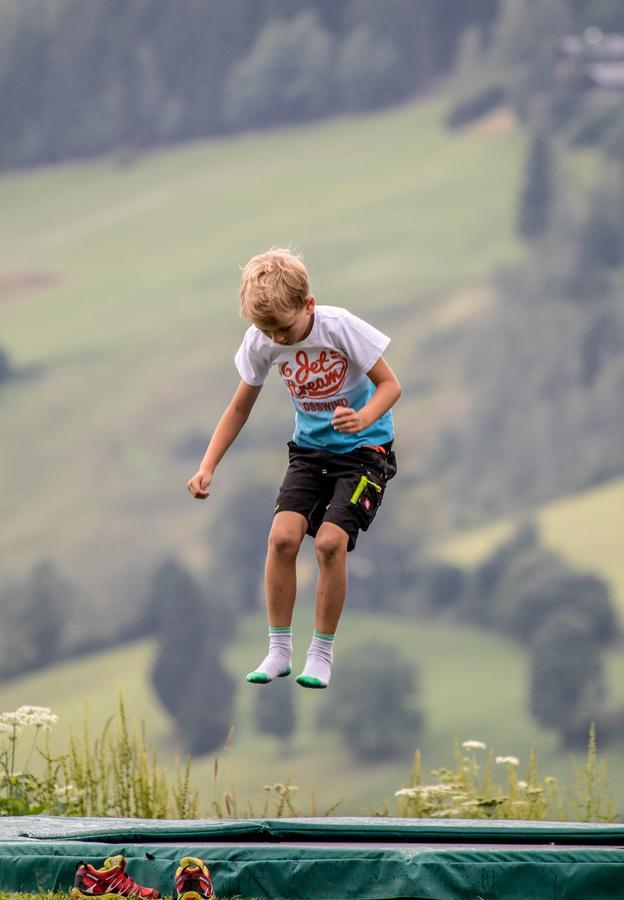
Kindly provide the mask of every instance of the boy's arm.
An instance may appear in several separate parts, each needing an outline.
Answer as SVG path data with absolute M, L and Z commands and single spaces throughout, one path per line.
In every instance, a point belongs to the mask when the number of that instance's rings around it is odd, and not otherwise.
M 198 471 L 187 483 L 187 489 L 197 499 L 204 499 L 211 493 L 208 489 L 212 480 L 214 470 L 245 424 L 261 390 L 261 386 L 251 386 L 241 380 L 232 400 L 221 417 L 215 429 Z
M 345 407 L 338 407 L 335 411 L 332 422 L 333 426 L 337 431 L 347 434 L 356 433 L 370 426 L 389 410 L 399 398 L 401 394 L 401 386 L 395 374 L 382 355 L 367 374 L 376 387 L 376 391 L 367 403 L 358 411 Z

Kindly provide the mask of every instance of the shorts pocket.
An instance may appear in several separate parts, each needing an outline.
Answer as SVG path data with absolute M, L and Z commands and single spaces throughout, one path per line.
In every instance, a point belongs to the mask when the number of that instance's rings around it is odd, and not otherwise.
M 351 506 L 355 507 L 360 522 L 360 526 L 362 530 L 366 531 L 373 519 L 381 503 L 384 490 L 383 483 L 380 483 L 367 474 L 363 474 L 360 479 L 351 497 L 349 502 Z

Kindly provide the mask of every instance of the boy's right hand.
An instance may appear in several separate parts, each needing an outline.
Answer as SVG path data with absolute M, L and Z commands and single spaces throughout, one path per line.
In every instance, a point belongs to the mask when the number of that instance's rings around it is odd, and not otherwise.
M 212 480 L 212 473 L 200 470 L 187 482 L 187 489 L 195 499 L 206 499 L 209 495 L 210 491 L 208 489 Z

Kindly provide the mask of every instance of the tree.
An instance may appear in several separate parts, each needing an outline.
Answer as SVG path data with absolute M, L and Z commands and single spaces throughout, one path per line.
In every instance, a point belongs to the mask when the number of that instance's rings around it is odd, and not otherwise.
M 544 623 L 559 611 L 575 612 L 579 624 L 584 623 L 585 630 L 598 644 L 606 645 L 614 639 L 618 630 L 617 620 L 607 585 L 599 578 L 593 575 L 572 571 L 566 563 L 555 554 L 541 547 L 516 559 L 510 565 L 493 601 L 497 626 L 518 640 L 529 641 L 540 631 Z
M 555 169 L 551 137 L 547 128 L 542 124 L 535 129 L 530 141 L 523 185 L 520 196 L 517 223 L 517 230 L 520 236 L 526 240 L 530 241 L 543 237 L 547 232 L 551 219 L 555 193 Z
M 507 95 L 511 98 L 515 112 L 523 119 L 527 120 L 534 111 L 536 99 L 541 98 L 552 90 L 556 82 L 557 41 L 570 30 L 570 16 L 564 0 L 549 0 L 545 2 L 534 2 L 530 0 L 502 0 L 494 31 L 493 45 L 495 58 L 506 74 Z
M 396 757 L 404 753 L 407 746 L 413 743 L 423 725 L 424 717 L 418 701 L 419 673 L 413 662 L 402 657 L 394 645 L 378 641 L 373 648 L 368 644 L 358 645 L 340 656 L 336 663 L 332 686 L 332 707 L 318 724 L 336 728 L 340 733 L 345 746 L 355 759 L 362 761 L 379 761 Z
M 226 121 L 237 128 L 268 126 L 278 123 L 294 122 L 313 118 L 327 112 L 331 105 L 331 78 L 333 67 L 333 40 L 312 11 L 304 11 L 287 21 L 271 20 L 260 32 L 249 54 L 232 68 L 225 79 L 223 94 L 223 114 Z
M 152 575 L 148 604 L 148 617 L 153 623 L 159 646 L 152 668 L 152 680 L 160 700 L 170 713 L 175 714 L 181 692 L 185 691 L 191 676 L 191 668 L 189 664 L 189 641 L 194 646 L 199 637 L 207 634 L 207 611 L 204 594 L 199 584 L 189 571 L 174 559 L 168 559 L 159 566 Z
M 624 191 L 621 183 L 608 183 L 600 186 L 592 195 L 584 220 L 581 225 L 569 280 L 569 291 L 574 297 L 593 301 L 606 294 L 610 285 L 613 270 L 624 264 Z
M 7 352 L 2 348 L 0 348 L 0 385 L 5 382 L 8 382 L 14 375 L 9 356 Z
M 156 629 L 158 648 L 152 670 L 152 681 L 159 697 L 174 719 L 181 739 L 191 753 L 208 753 L 223 742 L 232 723 L 232 710 L 236 686 L 222 664 L 222 656 L 235 627 L 234 614 L 228 605 L 213 603 L 205 595 L 196 579 L 176 560 L 166 560 L 153 574 L 149 604 Z
M 211 593 L 222 598 L 223 605 L 237 611 L 257 611 L 261 601 L 261 588 L 266 552 L 266 539 L 268 535 L 275 503 L 275 491 L 273 487 L 255 482 L 250 478 L 238 484 L 224 496 L 219 518 L 219 527 L 209 533 L 212 561 L 209 575 Z
M 517 556 L 537 546 L 539 536 L 535 523 L 526 523 L 517 529 L 511 537 L 497 546 L 485 560 L 477 565 L 474 571 L 467 579 L 467 584 L 461 608 L 461 617 L 473 624 L 492 624 L 496 615 L 494 599 L 511 561 Z
M 600 714 L 605 693 L 603 668 L 599 644 L 594 636 L 587 632 L 586 623 L 575 614 L 560 611 L 549 619 L 536 638 L 531 649 L 530 696 L 530 711 L 540 724 L 558 731 L 565 746 L 581 746 L 586 742 L 588 730 L 591 724 Z
M 296 713 L 292 693 L 292 683 L 289 678 L 276 679 L 270 689 L 261 689 L 256 692 L 258 696 L 254 708 L 254 717 L 257 730 L 265 735 L 272 735 L 283 740 L 289 739 L 296 730 Z
M 62 651 L 62 641 L 65 629 L 65 615 L 68 601 L 73 593 L 73 587 L 51 561 L 43 561 L 34 567 L 24 586 L 24 605 L 17 615 L 17 627 L 26 652 L 24 656 L 25 669 L 29 670 L 45 667 L 58 659 Z
M 189 673 L 185 686 L 179 691 L 176 703 L 175 718 L 179 737 L 190 754 L 203 755 L 222 748 L 233 723 L 233 709 L 236 691 L 236 684 L 223 665 L 221 653 L 208 643 L 200 639 L 191 642 L 190 648 L 183 654 Z
M 336 71 L 339 92 L 343 105 L 349 110 L 360 111 L 382 107 L 398 99 L 404 90 L 404 80 L 401 74 L 396 50 L 391 41 L 373 32 L 370 27 L 362 25 L 355 28 L 346 38 L 339 52 Z

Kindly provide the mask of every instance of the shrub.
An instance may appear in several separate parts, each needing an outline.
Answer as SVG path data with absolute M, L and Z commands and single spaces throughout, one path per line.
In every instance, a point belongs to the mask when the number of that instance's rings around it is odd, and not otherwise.
M 342 655 L 336 665 L 335 685 L 332 685 L 332 707 L 318 724 L 334 726 L 341 734 L 344 744 L 356 759 L 363 761 L 375 761 L 397 757 L 423 726 L 424 717 L 418 702 L 419 674 L 413 663 L 401 657 L 393 645 L 377 641 L 373 654 L 368 644 L 355 647 Z
M 505 102 L 506 94 L 504 87 L 500 84 L 488 84 L 475 89 L 473 93 L 462 97 L 454 103 L 447 114 L 445 121 L 446 126 L 451 130 L 458 129 L 479 119 L 492 111 Z

